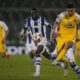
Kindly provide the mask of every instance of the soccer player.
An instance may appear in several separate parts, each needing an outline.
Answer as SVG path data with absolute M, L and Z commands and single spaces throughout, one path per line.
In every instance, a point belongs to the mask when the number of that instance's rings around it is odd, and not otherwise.
M 25 26 L 22 32 L 21 33 L 22 36 L 27 36 L 26 46 L 26 50 L 29 54 L 31 57 L 31 59 L 34 59 L 34 54 L 36 57 L 35 62 L 36 72 L 32 75 L 35 77 L 39 77 L 40 75 L 40 70 L 41 56 L 40 52 L 44 51 L 43 50 L 43 45 L 46 45 L 47 43 L 46 28 L 46 27 L 50 27 L 51 29 L 51 25 L 46 21 L 45 17 L 44 17 L 40 15 L 39 14 L 38 10 L 35 8 L 34 7 L 31 11 L 31 16 L 28 18 L 26 20 Z M 33 40 L 33 36 L 38 33 L 42 35 L 42 39 L 41 40 L 38 44 L 37 46 Z M 43 52 L 43 55 L 47 58 L 49 58 L 50 54 L 49 56 L 44 54 Z
M 39 15 L 39 13 L 37 9 L 38 8 L 32 8 L 31 11 L 31 16 L 30 17 L 26 19 L 25 24 L 25 26 L 22 30 L 20 34 L 22 37 L 26 37 L 26 53 L 30 53 L 29 54 L 32 60 L 34 58 L 34 54 L 36 50 L 37 47 L 36 46 L 32 38 L 32 34 L 33 35 L 38 32 L 39 33 L 41 33 L 44 38 L 43 40 L 45 44 L 47 43 L 46 30 L 46 26 L 50 27 L 50 24 L 46 21 L 45 17 Z
M 6 50 L 6 42 L 7 36 L 9 31 L 7 25 L 2 21 L 0 21 L 0 55 L 2 55 L 2 57 L 7 58 L 11 57 L 10 56 L 10 55 Z
M 57 16 L 57 18 L 54 25 L 53 26 L 53 36 L 57 36 L 57 47 L 56 45 L 57 53 L 57 57 L 53 64 L 57 64 L 61 61 L 66 61 L 69 60 L 67 61 L 71 64 L 70 65 L 75 72 L 79 75 L 80 75 L 80 69 L 78 65 L 76 63 L 74 57 L 73 50 L 73 46 L 75 42 L 76 38 L 78 38 L 77 35 L 77 25 L 78 25 L 80 20 L 80 16 L 75 10 L 75 5 L 74 7 L 73 3 L 69 3 L 67 6 L 67 8 L 65 12 L 63 12 Z M 55 32 L 56 26 L 58 26 L 59 30 L 58 32 Z M 66 54 L 67 59 L 68 60 L 66 60 L 65 56 Z
M 34 61 L 34 54 L 37 48 L 36 44 L 35 43 L 32 38 L 32 37 L 35 33 L 39 33 L 43 36 L 43 40 L 41 40 L 45 43 L 43 44 L 47 44 L 47 38 L 46 33 L 46 29 L 47 25 L 49 27 L 51 27 L 49 23 L 46 21 L 45 17 L 44 17 L 40 15 L 39 14 L 38 10 L 36 8 L 32 8 L 31 11 L 31 16 L 30 17 L 26 19 L 25 23 L 25 27 L 23 28 L 21 33 L 19 34 L 23 37 L 26 37 L 26 52 L 29 53 L 30 56 L 33 61 Z M 45 54 L 44 56 L 46 57 Z

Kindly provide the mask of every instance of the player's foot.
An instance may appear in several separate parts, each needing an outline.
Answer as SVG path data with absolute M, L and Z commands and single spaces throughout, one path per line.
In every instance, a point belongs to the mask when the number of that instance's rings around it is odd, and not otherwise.
M 61 63 L 62 62 L 60 62 L 56 60 L 55 59 L 52 63 L 53 66 L 58 65 Z
M 6 54 L 2 55 L 3 58 L 10 59 L 11 56 L 10 53 L 4 53 Z
M 40 77 L 40 72 L 36 73 L 38 72 L 36 72 L 32 74 L 32 77 Z
M 60 65 L 60 66 L 63 70 L 64 72 L 64 76 L 68 76 L 68 63 L 63 63 L 63 61 Z
M 64 75 L 65 77 L 68 76 L 68 69 L 64 69 Z

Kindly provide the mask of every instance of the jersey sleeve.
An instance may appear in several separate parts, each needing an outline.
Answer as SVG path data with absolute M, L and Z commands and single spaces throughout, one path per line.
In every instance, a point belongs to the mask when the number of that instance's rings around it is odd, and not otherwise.
M 2 21 L 0 21 L 0 25 L 1 25 L 4 31 L 7 31 L 8 29 L 7 25 Z
M 58 22 L 59 23 L 62 19 L 64 16 L 64 11 L 62 14 L 61 12 L 58 16 L 57 14 L 56 22 Z
M 74 14 L 77 16 L 78 20 L 78 24 L 80 25 L 80 15 L 77 13 Z
M 49 24 L 46 18 L 44 18 L 44 23 L 47 27 Z
M 27 28 L 28 26 L 28 19 L 26 19 L 24 23 L 24 27 Z
M 27 31 L 28 27 L 28 23 L 27 18 L 24 22 L 23 28 L 22 28 L 21 32 L 24 33 Z

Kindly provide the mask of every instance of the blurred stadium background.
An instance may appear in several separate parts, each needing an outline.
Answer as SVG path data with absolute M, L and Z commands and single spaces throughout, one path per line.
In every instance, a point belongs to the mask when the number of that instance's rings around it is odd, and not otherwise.
M 14 54 L 24 54 L 24 42 L 19 39 L 19 34 L 21 30 L 24 25 L 24 23 L 25 19 L 29 16 L 30 12 L 30 9 L 33 7 L 37 7 L 42 15 L 44 15 L 52 25 L 55 19 L 57 14 L 65 10 L 66 4 L 71 1 L 74 3 L 75 3 L 76 8 L 79 14 L 80 12 L 80 0 L 0 0 L 0 19 L 4 21 L 8 26 L 10 31 L 9 33 L 7 42 L 8 50 L 9 51 Z M 0 59 L 0 80 L 36 80 L 38 79 L 31 78 L 31 74 L 34 70 L 33 65 L 31 63 L 30 59 L 27 57 L 23 55 L 21 56 L 17 55 L 13 57 L 10 57 L 12 58 L 8 61 L 4 60 L 5 59 Z M 51 66 L 51 62 L 47 61 L 46 62 L 44 58 L 43 61 L 41 71 L 41 78 L 38 80 L 60 80 L 58 79 L 65 80 L 77 80 L 76 76 L 72 70 L 70 68 L 69 71 L 70 69 L 70 74 L 68 78 L 61 77 L 63 76 L 63 74 L 62 70 L 57 67 L 58 68 L 54 68 Z M 77 62 L 80 66 L 79 60 L 80 62 L 79 56 L 77 59 Z M 47 34 L 48 36 L 47 36 L 49 40 L 49 35 L 50 34 Z M 47 29 L 49 33 L 51 32 L 49 31 L 51 30 Z
M 53 23 L 55 19 L 57 14 L 65 10 L 66 4 L 71 1 L 74 3 L 75 3 L 75 5 L 77 9 L 77 10 L 80 14 L 80 1 L 78 0 L 49 0 L 51 1 L 47 0 L 21 0 L 23 1 L 19 0 L 0 0 L 0 19 L 4 21 L 8 26 L 10 30 L 7 42 L 7 45 L 13 45 L 17 46 L 21 45 L 24 46 L 24 44 L 19 38 L 19 34 L 21 30 L 24 25 L 24 23 L 25 19 L 29 16 L 30 12 L 30 9 L 33 7 L 37 7 L 42 15 L 44 15 L 51 24 L 53 24 Z M 48 40 L 49 38 L 49 34 L 47 34 L 48 36 Z M 49 28 L 48 31 L 49 32 L 50 32 Z M 22 47 L 23 49 L 24 51 L 24 47 Z M 9 49 L 10 51 L 11 49 L 11 48 Z M 13 48 L 15 47 L 11 47 Z

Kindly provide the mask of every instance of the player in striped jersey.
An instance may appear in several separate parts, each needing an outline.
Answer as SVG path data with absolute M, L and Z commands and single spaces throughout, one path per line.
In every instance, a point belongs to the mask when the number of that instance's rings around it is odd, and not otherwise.
M 35 52 L 36 59 L 35 59 L 36 73 L 35 72 L 34 76 L 37 77 L 40 75 L 40 68 L 41 58 L 40 54 L 41 55 L 40 52 L 38 51 L 42 51 L 43 49 L 43 45 L 46 45 L 47 43 L 46 31 L 46 27 L 50 27 L 51 28 L 50 24 L 46 21 L 45 17 L 39 15 L 38 10 L 35 8 L 34 7 L 31 11 L 31 16 L 28 18 L 26 20 L 25 26 L 22 32 L 21 31 L 21 35 L 27 34 L 25 33 L 28 32 L 27 35 L 26 47 L 27 45 L 26 49 L 27 47 L 26 51 L 28 51 L 28 52 L 32 59 L 33 59 L 34 55 Z M 38 44 L 37 47 L 35 44 L 32 38 L 33 35 L 36 34 L 37 33 L 41 34 L 43 38 L 42 39 Z M 49 54 L 45 54 L 43 53 L 44 56 L 49 59 L 50 57 L 50 55 Z M 39 55 L 37 55 L 38 53 L 39 53 Z M 28 36 L 29 34 L 29 38 Z
M 43 41 L 45 45 L 47 42 L 46 31 L 46 27 L 48 27 L 46 26 L 51 27 L 50 24 L 46 21 L 45 17 L 39 15 L 38 10 L 35 8 L 34 7 L 31 11 L 31 16 L 30 17 L 26 19 L 25 24 L 25 26 L 22 30 L 21 35 L 25 36 L 27 32 L 26 43 L 26 52 L 29 53 L 29 54 L 32 60 L 34 56 L 34 52 L 36 51 L 36 46 L 33 40 L 32 39 L 32 35 L 33 35 L 38 32 L 39 33 L 43 36 L 43 38 L 42 43 Z

